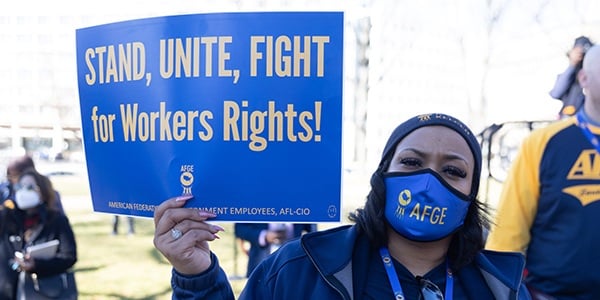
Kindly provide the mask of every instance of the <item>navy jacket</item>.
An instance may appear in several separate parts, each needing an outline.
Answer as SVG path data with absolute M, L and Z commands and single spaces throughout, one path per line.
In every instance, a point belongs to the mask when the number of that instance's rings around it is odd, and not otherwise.
M 333 229 L 306 234 L 300 239 L 289 242 L 258 266 L 248 281 L 239 299 L 354 299 L 353 276 L 365 276 L 365 270 L 353 270 L 353 259 L 362 259 L 361 249 L 368 245 L 367 238 L 358 234 L 355 226 L 344 226 Z M 531 299 L 522 282 L 522 272 L 524 264 L 523 255 L 516 253 L 483 251 L 470 267 L 476 268 L 480 271 L 496 299 L 525 300 Z M 173 270 L 172 277 L 173 299 L 235 299 L 224 271 L 219 267 L 217 257 L 213 254 L 213 263 L 208 270 L 195 276 L 184 276 Z M 463 278 L 463 282 L 469 282 L 469 278 Z
M 42 222 L 35 227 L 30 241 L 26 243 L 23 238 L 24 232 L 24 212 L 12 207 L 7 207 L 0 204 L 0 265 L 0 300 L 4 300 L 15 299 L 17 282 L 19 273 L 13 270 L 10 265 L 10 261 L 14 258 L 14 251 L 22 251 L 25 247 L 42 243 L 55 239 L 59 240 L 60 244 L 55 257 L 48 259 L 35 259 L 35 271 L 40 277 L 62 273 L 71 268 L 77 261 L 76 243 L 74 234 L 68 218 L 62 213 L 52 210 L 48 210 L 43 206 L 40 207 L 40 211 Z
M 270 245 L 261 246 L 259 242 L 259 237 L 261 232 L 268 229 L 269 225 L 268 223 L 235 223 L 235 236 L 250 243 L 250 247 L 248 251 L 248 259 L 247 272 L 246 276 L 249 277 L 251 273 L 264 259 L 270 255 Z M 299 237 L 304 233 L 316 231 L 316 224 L 293 224 L 293 237 L 295 238 Z

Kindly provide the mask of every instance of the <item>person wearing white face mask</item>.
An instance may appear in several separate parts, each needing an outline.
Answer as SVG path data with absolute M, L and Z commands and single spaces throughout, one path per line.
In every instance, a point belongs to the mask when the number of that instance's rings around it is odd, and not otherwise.
M 31 208 L 34 208 L 42 203 L 40 198 L 39 189 L 36 185 L 32 177 L 24 177 L 21 184 L 15 187 L 15 200 L 16 204 L 19 209 L 23 210 L 27 210 Z
M 20 174 L 25 170 L 31 168 L 35 169 L 35 165 L 33 160 L 29 155 L 25 155 L 15 159 L 8 164 L 6 168 L 6 176 L 7 180 L 0 184 L 0 198 L 3 202 L 8 199 L 14 200 L 15 194 L 14 184 L 15 186 L 20 178 Z M 61 202 L 60 195 L 59 191 L 54 191 L 55 194 L 53 204 L 55 208 L 59 211 L 64 214 L 65 213 Z M 44 180 L 51 180 L 46 176 L 44 176 Z
M 19 275 L 23 278 L 32 274 L 42 277 L 65 272 L 73 266 L 77 260 L 76 243 L 74 234 L 68 218 L 62 213 L 57 210 L 55 205 L 56 195 L 50 181 L 46 179 L 34 169 L 30 168 L 23 171 L 14 187 L 14 199 L 6 199 L 0 208 L 0 299 L 17 299 L 19 282 Z M 52 240 L 59 240 L 59 246 L 55 255 L 48 258 L 38 258 L 30 257 L 26 252 L 27 247 L 40 244 Z M 21 253 L 25 255 L 15 255 Z

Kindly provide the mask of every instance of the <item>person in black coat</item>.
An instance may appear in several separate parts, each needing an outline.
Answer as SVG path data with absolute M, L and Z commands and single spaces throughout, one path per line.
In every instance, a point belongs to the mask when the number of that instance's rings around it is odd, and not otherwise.
M 65 214 L 59 211 L 56 205 L 56 194 L 49 180 L 32 168 L 23 171 L 14 187 L 14 199 L 10 198 L 3 201 L 0 206 L 0 300 L 9 300 L 16 299 L 20 272 L 24 272 L 28 275 L 34 273 L 41 277 L 63 273 L 72 267 L 77 260 L 76 243 L 74 233 L 68 219 Z M 57 239 L 59 244 L 56 254 L 50 258 L 37 258 L 29 257 L 26 253 L 27 247 Z M 25 257 L 21 258 L 15 255 L 16 251 L 23 253 Z

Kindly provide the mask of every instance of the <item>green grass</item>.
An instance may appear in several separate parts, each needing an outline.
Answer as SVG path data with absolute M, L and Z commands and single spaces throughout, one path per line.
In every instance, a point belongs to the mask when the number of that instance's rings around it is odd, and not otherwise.
M 136 234 L 132 236 L 124 235 L 111 236 L 112 224 L 112 215 L 92 212 L 87 180 L 76 176 L 53 176 L 51 178 L 57 190 L 61 193 L 65 210 L 75 233 L 78 253 L 78 260 L 74 267 L 80 299 L 171 299 L 170 281 L 171 267 L 164 257 L 153 246 L 154 225 L 152 219 L 140 218 L 135 219 Z M 242 253 L 235 254 L 233 231 L 233 224 L 221 224 L 227 231 L 220 234 L 221 239 L 211 244 L 211 248 L 218 256 L 223 267 L 229 276 L 245 274 L 246 260 Z M 245 283 L 244 279 L 230 280 L 237 295 Z M 120 232 L 126 232 L 126 222 L 122 218 Z M 90 201 L 85 204 L 75 201 Z
M 81 299 L 170 299 L 171 294 L 170 281 L 171 267 L 161 254 L 155 249 L 152 243 L 153 233 L 153 222 L 148 219 L 136 219 L 136 235 L 130 236 L 126 235 L 110 236 L 112 215 L 80 211 L 68 212 L 68 214 L 75 232 L 78 248 L 79 259 L 75 267 L 77 281 Z M 221 239 L 211 245 L 223 264 L 224 269 L 228 270 L 228 274 L 233 275 L 233 238 L 231 234 L 231 228 L 227 228 L 227 233 L 221 235 Z M 246 264 L 239 256 L 238 268 L 240 275 Z M 239 282 L 239 288 L 244 283 Z

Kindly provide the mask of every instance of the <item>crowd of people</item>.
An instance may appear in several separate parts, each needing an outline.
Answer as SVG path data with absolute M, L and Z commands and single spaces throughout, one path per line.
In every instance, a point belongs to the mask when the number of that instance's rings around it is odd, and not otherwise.
M 600 272 L 600 235 L 597 230 L 600 211 L 600 102 L 600 48 L 586 37 L 578 37 L 568 53 L 569 67 L 559 75 L 550 95 L 563 101 L 559 120 L 546 127 L 534 130 L 523 142 L 503 185 L 497 210 L 492 210 L 478 198 L 482 171 L 482 156 L 480 143 L 469 127 L 459 119 L 443 113 L 420 114 L 399 123 L 389 136 L 370 179 L 370 189 L 363 206 L 347 215 L 352 224 L 319 231 L 314 224 L 270 223 L 236 223 L 235 237 L 250 243 L 246 284 L 239 297 L 245 299 L 514 299 L 524 300 L 600 299 Z M 37 171 L 31 157 L 25 156 L 10 163 L 6 170 L 7 181 L 0 185 L 0 276 L 0 299 L 27 299 L 28 286 L 36 285 L 37 278 L 68 273 L 77 261 L 77 245 L 73 231 L 61 203 L 60 196 L 48 178 Z M 184 207 L 193 194 L 166 199 L 154 212 L 154 245 L 172 265 L 171 282 L 173 299 L 234 299 L 234 292 L 216 253 L 212 252 L 210 246 L 224 229 L 210 221 L 217 216 L 213 213 Z M 34 257 L 28 251 L 29 247 L 57 239 L 59 245 L 51 257 Z M 119 218 L 115 216 L 112 233 L 117 235 Z M 133 218 L 128 217 L 129 233 L 134 234 Z

